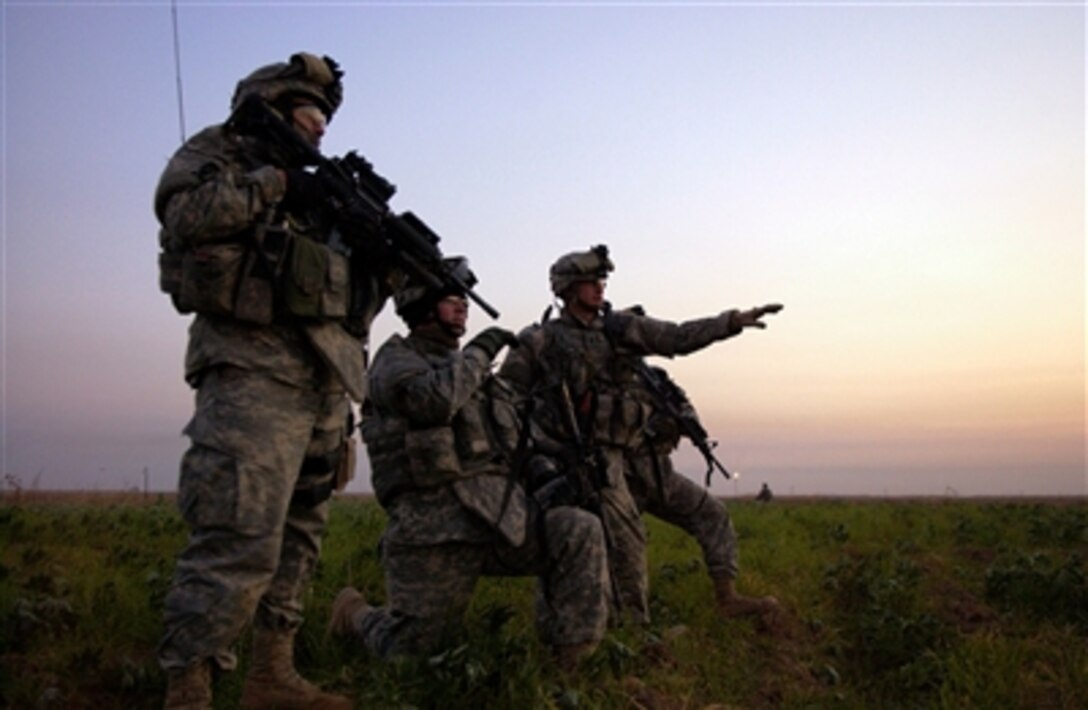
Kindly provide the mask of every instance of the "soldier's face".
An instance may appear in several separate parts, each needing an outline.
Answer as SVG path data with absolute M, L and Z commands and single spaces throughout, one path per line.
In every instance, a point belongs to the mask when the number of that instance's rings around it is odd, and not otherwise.
M 320 147 L 321 138 L 326 133 L 327 120 L 320 108 L 312 104 L 299 104 L 292 109 L 291 117 L 294 128 L 302 135 L 304 139 L 316 148 Z
M 604 303 L 604 295 L 606 283 L 605 279 L 598 279 L 591 281 L 582 281 L 575 284 L 573 299 L 577 304 L 589 310 L 596 311 L 600 309 Z
M 465 333 L 468 314 L 468 303 L 466 297 L 455 295 L 451 295 L 444 298 L 437 303 L 436 309 L 439 322 L 458 337 Z

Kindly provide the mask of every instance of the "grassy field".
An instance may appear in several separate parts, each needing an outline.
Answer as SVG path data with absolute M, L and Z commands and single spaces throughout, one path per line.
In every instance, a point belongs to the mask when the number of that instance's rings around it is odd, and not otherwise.
M 766 622 L 717 619 L 711 607 L 711 589 L 695 543 L 676 530 L 649 518 L 653 622 L 648 628 L 615 628 L 577 676 L 563 677 L 533 635 L 531 580 L 485 580 L 480 586 L 464 633 L 439 655 L 389 664 L 369 659 L 356 648 L 324 637 L 330 602 L 337 590 L 351 582 L 377 602 L 385 596 L 375 550 L 385 518 L 372 500 L 335 500 L 326 545 L 307 604 L 308 619 L 299 636 L 298 665 L 311 679 L 356 696 L 359 707 L 753 708 L 768 707 L 875 708 L 1088 708 L 1088 503 L 1076 501 L 886 501 L 778 500 L 766 505 L 748 501 L 727 502 L 742 543 L 742 591 L 778 596 L 786 612 Z M 149 708 L 161 706 L 164 679 L 153 659 L 160 631 L 161 604 L 185 530 L 169 498 L 133 495 L 126 500 L 39 497 L 5 498 L 0 513 L 0 707 Z M 216 681 L 216 707 L 236 707 L 247 659 L 246 644 L 240 644 L 241 671 Z

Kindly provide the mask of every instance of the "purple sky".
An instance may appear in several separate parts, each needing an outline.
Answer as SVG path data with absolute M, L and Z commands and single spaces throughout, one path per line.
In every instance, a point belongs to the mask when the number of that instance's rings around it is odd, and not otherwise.
M 726 464 L 744 473 L 739 483 L 715 483 L 716 493 L 753 495 L 762 481 L 796 494 L 1085 494 L 1085 10 L 1079 3 L 817 3 L 644 5 L 596 3 L 303 4 L 178 2 L 186 133 L 225 119 L 235 82 L 254 68 L 304 49 L 333 56 L 346 68 L 346 100 L 322 147 L 333 155 L 356 147 L 400 188 L 393 207 L 417 212 L 441 233 L 446 252 L 470 256 L 482 293 L 504 313 L 500 324 L 515 330 L 537 319 L 549 301 L 546 268 L 561 253 L 607 242 L 618 265 L 608 295 L 617 304 L 643 303 L 654 315 L 678 320 L 773 300 L 788 304 L 767 328 L 667 365 L 697 404 Z M 0 452 L 3 471 L 28 487 L 115 489 L 142 485 L 145 466 L 152 489 L 173 489 L 193 397 L 180 377 L 187 323 L 157 290 L 157 231 L 150 200 L 160 171 L 181 140 L 170 4 L 5 2 L 2 8 L 2 280 Z M 388 311 L 378 319 L 375 345 L 402 326 Z M 700 481 L 703 469 L 696 453 L 684 448 L 677 461 Z M 477 311 L 469 333 L 486 324 Z M 355 490 L 368 486 L 363 466 Z

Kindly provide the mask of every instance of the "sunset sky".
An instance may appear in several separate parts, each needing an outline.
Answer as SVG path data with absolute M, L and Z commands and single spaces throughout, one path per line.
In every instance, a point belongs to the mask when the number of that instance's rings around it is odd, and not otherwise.
M 226 118 L 235 82 L 255 68 L 303 50 L 332 56 L 345 68 L 345 101 L 322 146 L 330 156 L 356 148 L 400 188 L 392 207 L 417 213 L 442 235 L 445 253 L 467 255 L 504 327 L 517 330 L 537 319 L 550 301 L 546 269 L 562 253 L 608 243 L 617 267 L 606 294 L 617 305 L 640 303 L 654 316 L 677 320 L 775 301 L 787 306 L 767 327 L 665 364 L 696 404 L 725 464 L 743 472 L 738 482 L 715 481 L 717 494 L 753 496 L 764 480 L 779 494 L 1086 495 L 1085 462 L 1085 9 L 1080 2 L 453 3 L 181 2 L 176 5 L 185 135 Z M 0 452 L 3 472 L 25 487 L 111 489 L 142 486 L 145 467 L 152 490 L 173 490 L 193 396 L 181 378 L 187 323 L 157 289 L 157 225 L 150 205 L 158 176 L 182 139 L 170 2 L 7 2 L 2 3 L 2 280 Z M 680 469 L 701 481 L 704 466 L 686 446 L 676 455 Z M 402 327 L 390 308 L 378 318 L 374 346 Z M 470 334 L 490 323 L 478 309 L 471 315 Z M 369 487 L 363 465 L 353 491 Z

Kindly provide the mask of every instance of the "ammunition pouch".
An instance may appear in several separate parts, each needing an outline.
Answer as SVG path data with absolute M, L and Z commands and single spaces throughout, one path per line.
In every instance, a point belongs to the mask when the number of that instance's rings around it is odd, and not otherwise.
M 373 402 L 363 403 L 360 430 L 371 464 L 373 488 L 380 502 L 386 506 L 402 492 L 430 489 L 488 476 L 508 477 L 518 442 L 519 420 L 512 401 L 512 393 L 497 379 L 489 378 L 456 413 L 449 423 L 433 427 L 413 426 L 407 415 L 390 412 L 377 413 Z M 409 357 L 413 362 L 418 355 L 412 343 L 396 337 L 382 349 L 389 357 Z M 396 355 L 386 352 L 395 343 Z
M 288 234 L 281 228 L 262 225 L 256 232 L 255 246 L 249 249 L 247 257 L 235 296 L 233 317 L 243 321 L 264 325 L 272 323 L 276 314 L 276 287 L 282 270 L 283 258 L 289 242 Z
M 595 443 L 600 444 L 625 447 L 635 447 L 640 443 L 650 412 L 649 406 L 623 392 L 615 393 L 603 392 L 598 394 L 592 427 L 593 439 Z
M 233 316 L 236 293 L 246 259 L 246 247 L 240 243 L 228 242 L 205 245 L 179 253 L 164 253 L 160 255 L 160 286 L 173 297 L 176 308 L 183 314 L 195 312 L 223 316 Z
M 306 238 L 295 238 L 293 242 L 286 270 L 286 277 L 283 284 L 283 297 L 285 310 L 288 314 L 304 318 L 340 319 L 347 316 L 350 298 L 350 264 L 346 256 L 334 251 L 327 246 Z
M 171 296 L 176 309 L 182 314 L 197 313 L 234 318 L 242 321 L 264 325 L 271 324 L 279 314 L 310 319 L 341 320 L 348 315 L 351 297 L 350 280 L 350 264 L 348 258 L 324 245 L 305 237 L 293 237 L 278 227 L 259 225 L 253 239 L 210 244 L 179 251 L 164 251 L 159 255 L 160 289 Z
M 472 469 L 466 470 L 458 453 L 453 429 L 448 426 L 406 431 L 403 427 L 403 420 L 371 418 L 364 415 L 360 429 L 367 448 L 372 470 L 372 484 L 379 501 L 386 506 L 399 494 L 407 491 L 434 488 L 472 477 L 478 473 Z

